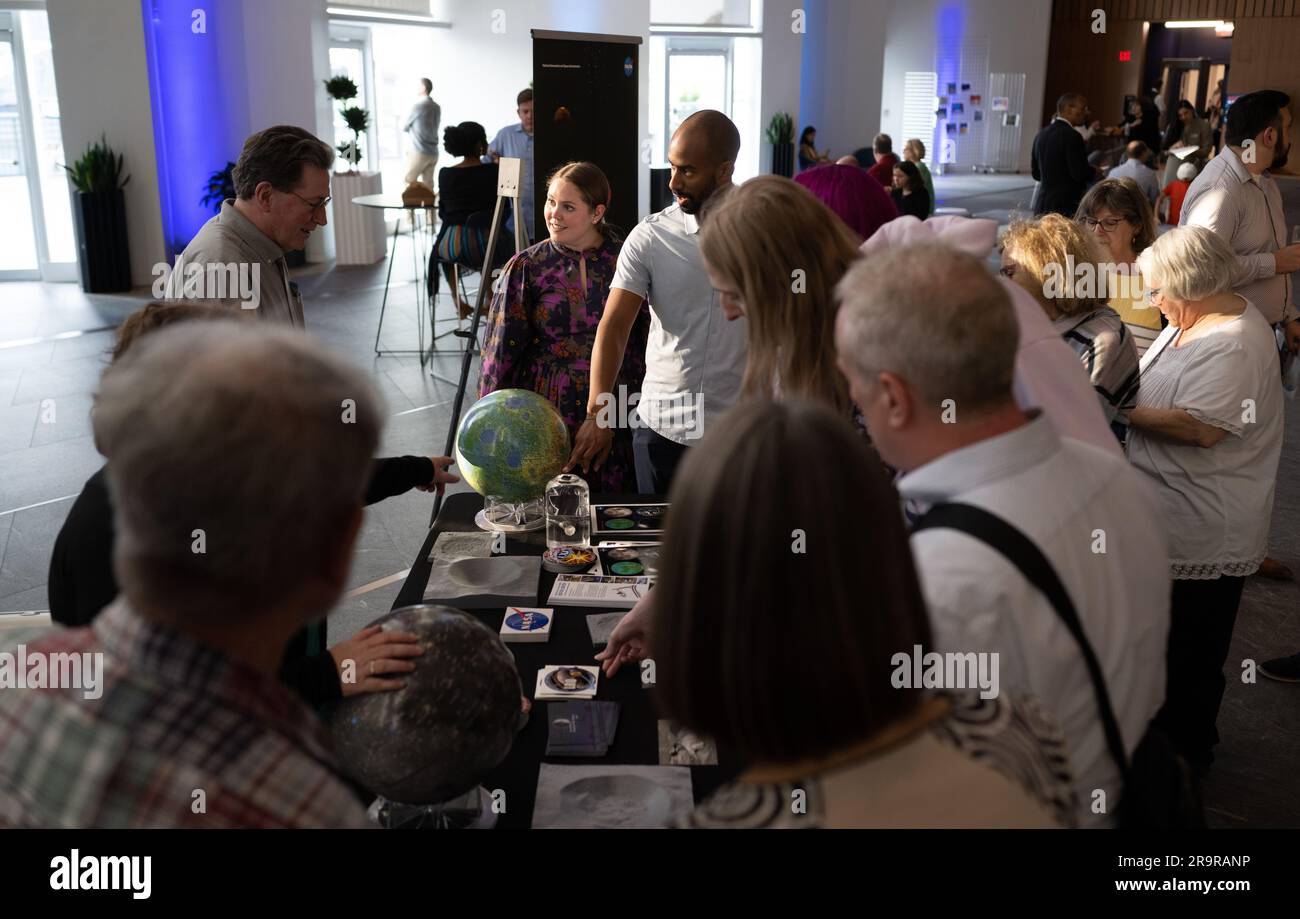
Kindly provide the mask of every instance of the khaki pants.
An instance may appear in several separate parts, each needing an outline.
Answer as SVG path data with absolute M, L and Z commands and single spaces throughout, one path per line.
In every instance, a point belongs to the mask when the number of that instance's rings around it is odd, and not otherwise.
M 418 179 L 432 190 L 435 166 L 438 158 L 437 154 L 423 154 L 417 151 L 411 151 L 408 156 L 408 169 L 404 181 L 408 185 Z

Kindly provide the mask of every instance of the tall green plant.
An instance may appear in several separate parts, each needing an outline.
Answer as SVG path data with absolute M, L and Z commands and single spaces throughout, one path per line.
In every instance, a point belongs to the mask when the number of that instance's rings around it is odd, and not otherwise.
M 360 137 L 369 127 L 369 111 L 357 106 L 344 105 L 340 111 L 346 125 L 353 134 L 353 140 L 337 145 L 337 149 L 350 166 L 350 171 L 354 171 L 362 156 L 360 142 Z M 345 76 L 336 76 L 323 81 L 328 95 L 339 103 L 345 103 L 358 95 L 358 89 L 354 81 Z
M 780 112 L 773 116 L 766 131 L 767 140 L 773 144 L 791 144 L 794 139 L 792 118 L 788 113 Z
M 121 179 L 123 168 L 123 157 L 119 154 L 115 154 L 107 144 L 105 135 L 101 135 L 101 140 L 87 148 L 86 152 L 70 166 L 64 166 L 76 190 L 83 193 L 91 193 L 113 191 L 124 187 L 130 181 L 130 176 Z

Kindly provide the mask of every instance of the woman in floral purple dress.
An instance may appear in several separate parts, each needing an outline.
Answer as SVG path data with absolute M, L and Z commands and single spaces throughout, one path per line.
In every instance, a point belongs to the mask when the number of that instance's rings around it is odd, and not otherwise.
M 549 182 L 544 215 L 549 238 L 517 254 L 505 267 L 491 304 L 478 396 L 504 388 L 530 389 L 550 400 L 564 418 L 572 439 L 587 416 L 591 357 L 597 330 L 614 276 L 621 239 L 603 218 L 611 196 L 605 173 L 592 163 L 577 162 L 559 168 Z M 609 457 L 601 468 L 585 475 L 594 493 L 637 492 L 630 428 L 618 428 Z M 639 393 L 645 372 L 645 349 L 650 323 L 649 310 L 644 306 L 631 332 L 614 395 Z

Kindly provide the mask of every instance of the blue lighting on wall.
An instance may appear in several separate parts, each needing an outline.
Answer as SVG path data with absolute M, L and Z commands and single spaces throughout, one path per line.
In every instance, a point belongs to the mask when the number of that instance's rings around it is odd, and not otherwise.
M 964 32 L 964 9 L 959 3 L 939 8 L 936 14 L 935 71 L 937 78 L 937 95 L 946 96 L 948 84 L 957 84 L 959 92 L 962 79 L 960 56 Z M 936 124 L 935 134 L 931 139 L 931 149 L 935 151 L 933 161 L 942 162 L 940 153 L 947 138 L 942 120 Z M 949 98 L 949 106 L 956 99 Z M 949 121 L 956 121 L 949 113 Z M 958 140 L 953 139 L 954 146 Z
M 802 6 L 804 10 L 806 30 L 802 37 L 802 48 L 798 121 L 793 128 L 796 139 L 801 137 L 804 127 L 811 125 L 815 127 L 823 122 L 823 108 L 826 91 L 824 73 L 827 54 L 827 12 L 825 0 L 806 0 Z M 823 146 L 828 135 L 824 132 L 821 136 Z
M 155 145 L 164 231 L 169 259 L 173 259 L 214 212 L 201 202 L 210 175 L 238 156 L 238 149 L 227 149 L 228 123 L 227 94 L 243 86 L 231 87 L 231 76 L 242 81 L 242 74 L 221 69 L 217 28 L 220 15 L 239 15 L 236 10 L 213 3 L 202 5 L 194 0 L 141 0 L 154 124 Z

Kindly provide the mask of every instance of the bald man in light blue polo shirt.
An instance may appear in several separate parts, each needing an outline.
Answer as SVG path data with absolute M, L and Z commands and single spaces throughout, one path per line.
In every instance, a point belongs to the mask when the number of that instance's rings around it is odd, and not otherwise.
M 744 324 L 728 323 L 719 308 L 699 250 L 699 214 L 709 196 L 729 188 L 740 141 L 736 127 L 723 113 L 705 109 L 688 117 L 673 135 L 667 157 L 672 168 L 669 186 L 676 203 L 638 223 L 625 241 L 593 346 L 588 416 L 579 431 L 567 469 L 600 469 L 609 454 L 615 428 L 623 413 L 611 410 L 630 394 L 611 392 L 623 359 L 630 331 L 643 302 L 650 303 L 652 322 L 646 353 L 646 374 L 635 415 L 630 414 L 638 488 L 644 494 L 667 494 L 675 471 L 688 446 L 701 436 L 706 419 L 719 417 L 738 397 L 747 358 L 747 339 Z

